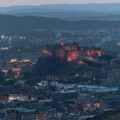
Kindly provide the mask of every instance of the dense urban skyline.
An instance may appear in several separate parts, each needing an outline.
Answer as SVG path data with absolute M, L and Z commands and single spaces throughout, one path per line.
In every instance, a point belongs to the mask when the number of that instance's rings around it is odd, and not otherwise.
M 63 4 L 67 3 L 72 4 L 73 3 L 74 4 L 83 3 L 87 4 L 85 3 L 120 3 L 120 0 L 62 0 L 58 1 L 54 0 L 7 0 L 3 1 L 5 0 L 0 0 L 0 6 L 14 6 L 18 5 L 16 6 L 21 5 L 34 5 L 49 4 Z

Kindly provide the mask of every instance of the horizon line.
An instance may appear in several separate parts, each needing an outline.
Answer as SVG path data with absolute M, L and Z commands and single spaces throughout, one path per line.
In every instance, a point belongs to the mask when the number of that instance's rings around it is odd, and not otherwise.
M 45 6 L 49 5 L 47 6 L 52 5 L 101 5 L 106 4 L 107 5 L 116 4 L 120 4 L 120 2 L 108 2 L 110 3 L 106 2 L 102 2 L 98 3 L 96 2 L 92 2 L 94 3 L 51 3 L 37 4 L 26 4 L 16 5 L 18 4 L 14 5 L 7 5 L 3 6 L 5 5 L 1 6 L 0 7 L 0 8 L 11 7 L 17 7 L 28 6 L 26 7 L 35 6 L 33 7 L 38 6 Z

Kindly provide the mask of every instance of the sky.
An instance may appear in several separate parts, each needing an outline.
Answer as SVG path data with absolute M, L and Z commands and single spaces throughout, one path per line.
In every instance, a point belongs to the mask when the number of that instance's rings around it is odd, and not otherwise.
M 81 3 L 118 3 L 119 2 L 120 4 L 120 0 L 0 0 L 0 6 L 11 6 L 26 5 L 34 5 L 49 4 L 60 4 L 58 3 L 62 4 L 67 3 L 71 4 L 74 3 L 74 4 Z

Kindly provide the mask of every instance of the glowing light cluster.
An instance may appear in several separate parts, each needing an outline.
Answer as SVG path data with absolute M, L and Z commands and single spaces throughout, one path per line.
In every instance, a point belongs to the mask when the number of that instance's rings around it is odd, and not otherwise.
M 60 45 L 57 49 L 53 50 L 53 51 L 47 48 L 42 49 L 42 54 L 47 56 L 51 56 L 52 58 L 52 55 L 56 55 L 58 57 L 62 60 L 67 60 L 65 61 L 71 62 L 75 61 L 80 65 L 86 64 L 81 60 L 80 61 L 80 57 L 83 56 L 88 57 L 92 59 L 97 56 L 101 56 L 105 53 L 103 51 L 95 48 L 89 48 L 79 47 L 79 45 L 77 44 L 65 44 L 64 45 L 63 40 Z

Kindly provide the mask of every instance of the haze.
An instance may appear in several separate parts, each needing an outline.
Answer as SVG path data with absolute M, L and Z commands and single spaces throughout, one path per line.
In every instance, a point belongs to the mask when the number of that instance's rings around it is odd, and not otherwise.
M 14 6 L 18 5 L 16 6 L 21 5 L 34 5 L 49 4 L 62 4 L 66 3 L 70 4 L 74 3 L 72 4 L 83 3 L 118 3 L 119 2 L 120 4 L 120 0 L 58 0 L 60 1 L 56 0 L 0 0 L 0 6 Z

